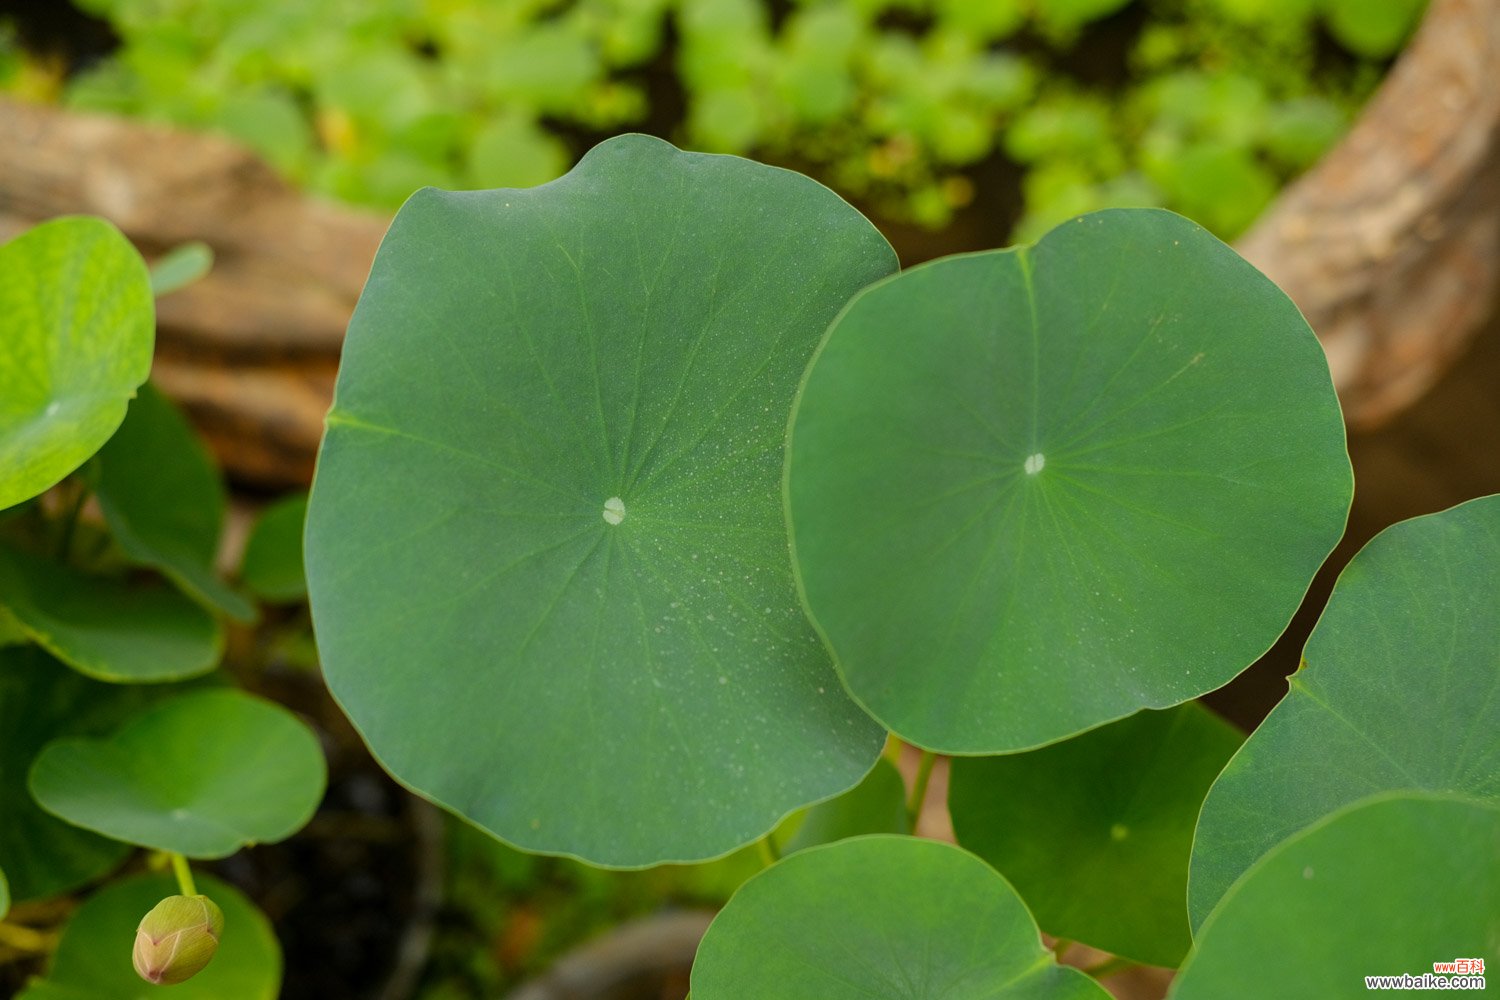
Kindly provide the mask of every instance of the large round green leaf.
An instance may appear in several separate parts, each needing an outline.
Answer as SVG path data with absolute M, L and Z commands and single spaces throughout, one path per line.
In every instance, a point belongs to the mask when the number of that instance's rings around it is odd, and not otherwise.
M 38 807 L 27 789 L 27 773 L 43 745 L 58 736 L 95 731 L 113 721 L 120 711 L 136 706 L 135 690 L 91 681 L 32 647 L 0 648 L 0 863 L 13 898 L 22 901 L 66 891 L 99 876 L 119 864 L 129 848 L 61 822 Z
M 1453 793 L 1500 803 L 1500 539 L 1500 496 L 1490 496 L 1390 527 L 1371 540 L 1344 569 L 1304 651 L 1305 666 L 1290 678 L 1290 691 L 1232 759 L 1205 799 L 1194 840 L 1188 904 L 1194 925 L 1198 927 L 1233 881 L 1276 843 L 1347 803 L 1384 790 L 1410 790 Z
M 37 757 L 30 773 L 30 790 L 41 807 L 69 822 L 125 842 L 201 858 L 224 857 L 247 845 L 282 840 L 302 827 L 313 814 L 326 786 L 326 765 L 316 737 L 301 721 L 279 706 L 233 689 L 183 694 L 134 718 L 112 736 L 98 739 L 73 738 L 50 742 Z
M 244 622 L 254 618 L 254 607 L 216 576 L 214 569 L 227 503 L 224 486 L 213 460 L 183 414 L 148 382 L 130 407 L 123 423 L 99 454 L 96 494 L 112 534 L 126 554 L 136 562 L 160 569 L 191 596 Z
M 142 876 L 112 884 L 89 899 L 69 920 L 46 978 L 33 981 L 18 1000 L 158 1000 L 165 995 L 175 1000 L 277 1000 L 282 983 L 282 954 L 267 918 L 241 892 L 216 879 L 200 875 L 195 879 L 201 892 L 209 896 L 224 912 L 224 931 L 215 957 L 200 974 L 163 992 L 163 988 L 143 981 L 133 970 L 131 946 L 139 920 L 159 901 L 180 891 L 169 876 Z
M 710 858 L 761 836 L 790 810 L 850 788 L 873 764 L 884 735 L 847 698 L 796 601 L 779 492 L 786 412 L 808 358 L 828 321 L 858 288 L 894 269 L 890 246 L 855 210 L 809 178 L 736 158 L 684 153 L 648 136 L 623 136 L 598 146 L 565 178 L 532 190 L 417 194 L 402 208 L 382 246 L 352 322 L 310 503 L 306 557 L 314 621 L 329 686 L 383 763 L 406 784 L 519 847 L 621 867 Z
M 223 633 L 212 615 L 164 584 L 132 584 L 118 579 L 87 575 L 63 564 L 0 545 L 0 600 L 31 639 L 82 673 L 102 680 L 135 683 L 170 681 L 204 674 L 215 667 L 223 651 Z
M 141 257 L 119 231 L 102 219 L 70 216 L 40 225 L 0 247 L 0 510 L 49 489 L 97 451 L 117 428 L 137 387 L 148 377 L 154 341 L 154 308 L 148 272 Z
M 743 1000 L 752 996 L 785 1000 L 868 1000 L 877 996 L 911 1000 L 1105 1000 L 1109 994 L 1080 971 L 1055 964 L 1023 902 L 1001 876 L 982 861 L 952 845 L 906 837 L 879 835 L 849 840 L 796 853 L 748 881 L 713 921 L 699 948 L 690 979 L 692 1000 Z
M 1197 704 L 1190 703 L 1162 712 L 1145 712 L 1050 746 L 1023 754 L 953 760 L 948 802 L 958 842 L 998 869 L 1022 895 L 1045 931 L 1145 963 L 1175 968 L 1191 945 L 1186 903 L 1188 868 L 1195 822 L 1207 790 L 1242 740 L 1239 732 Z
M 1491 969 L 1500 958 L 1500 806 L 1457 798 L 1404 793 L 1389 793 L 1349 806 L 1286 841 L 1256 862 L 1223 898 L 1203 926 L 1169 996 L 1175 1000 L 1324 1000 L 1367 995 L 1367 976 L 1418 976 L 1434 973 L 1434 963 L 1481 958 Z
M 880 721 L 919 746 L 955 753 L 1003 752 L 1039 746 L 1148 707 L 1168 707 L 1220 686 L 1245 668 L 1278 637 L 1343 528 L 1353 488 L 1341 419 L 1322 350 L 1295 307 L 1275 286 L 1200 227 L 1165 211 L 1140 209 L 1099 212 L 1057 227 L 1034 247 L 951 258 L 909 270 L 862 293 L 834 324 L 809 371 L 793 417 L 787 487 L 794 552 L 805 599 L 852 694 Z

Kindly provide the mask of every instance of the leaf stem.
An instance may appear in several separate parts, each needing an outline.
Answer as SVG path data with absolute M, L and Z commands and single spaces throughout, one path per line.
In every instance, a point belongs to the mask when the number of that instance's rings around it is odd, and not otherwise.
M 28 954 L 43 953 L 52 951 L 52 940 L 46 933 L 16 924 L 0 922 L 0 945 Z
M 57 559 L 66 561 L 72 546 L 74 535 L 83 509 L 90 495 L 88 488 L 80 481 L 75 483 L 76 491 L 63 519 L 57 550 Z
M 915 832 L 925 800 L 930 779 L 936 760 L 935 751 L 923 750 L 913 787 L 906 808 L 910 829 Z
M 1128 968 L 1132 968 L 1139 964 L 1129 959 L 1118 956 L 1112 956 L 1082 971 L 1096 979 L 1102 979 L 1114 973 Z
M 181 894 L 187 896 L 194 896 L 198 895 L 189 863 L 184 855 L 174 852 L 169 852 L 169 856 L 173 870 L 176 876 Z
M 1060 963 L 1064 954 L 1070 946 L 1074 943 L 1071 939 L 1063 938 L 1056 938 L 1052 946 L 1052 950 L 1055 960 Z

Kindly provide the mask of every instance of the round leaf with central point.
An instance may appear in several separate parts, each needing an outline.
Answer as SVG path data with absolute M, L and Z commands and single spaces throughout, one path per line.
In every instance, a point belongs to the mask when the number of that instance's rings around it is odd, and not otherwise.
M 1160 210 L 1113 210 L 1067 222 L 1031 247 L 950 258 L 910 270 L 863 292 L 833 325 L 809 371 L 792 419 L 787 481 L 791 531 L 805 599 L 852 694 L 878 719 L 911 743 L 953 753 L 997 753 L 1037 747 L 1149 707 L 1169 707 L 1221 686 L 1263 653 L 1284 629 L 1316 570 L 1341 535 L 1353 489 L 1343 426 L 1323 352 L 1294 305 L 1273 284 L 1199 226 Z
M 875 761 L 884 736 L 847 697 L 799 606 L 791 573 L 780 491 L 786 414 L 805 365 L 829 320 L 858 289 L 895 269 L 891 247 L 857 211 L 809 178 L 736 158 L 684 153 L 648 136 L 623 136 L 600 145 L 563 179 L 531 190 L 417 193 L 395 218 L 352 321 L 308 513 L 306 561 L 314 624 L 329 686 L 379 758 L 399 780 L 517 846 L 621 867 L 710 858 L 760 837 L 790 811 L 853 786 Z

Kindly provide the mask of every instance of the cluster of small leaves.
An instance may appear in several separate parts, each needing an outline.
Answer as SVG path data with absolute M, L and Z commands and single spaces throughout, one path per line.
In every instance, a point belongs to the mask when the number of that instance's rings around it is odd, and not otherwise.
M 191 245 L 164 257 L 152 272 L 119 231 L 99 218 L 70 217 L 43 224 L 0 246 L 0 586 L 0 852 L 0 909 L 84 888 L 115 871 L 134 847 L 192 858 L 221 858 L 249 845 L 286 838 L 307 822 L 322 796 L 326 776 L 322 752 L 312 731 L 287 710 L 230 686 L 219 668 L 228 623 L 253 621 L 258 607 L 216 570 L 227 503 L 221 475 L 182 413 L 147 381 L 154 339 L 153 294 L 166 294 L 207 270 L 207 249 Z M 132 879 L 93 896 L 70 923 L 49 972 L 24 995 L 117 998 L 139 989 L 126 944 L 143 914 L 162 896 L 158 879 Z M 225 952 L 183 995 L 274 997 L 280 981 L 279 954 L 263 917 L 230 889 L 213 889 L 230 922 Z M 273 521 L 256 529 L 255 563 L 240 574 L 246 586 L 269 599 L 283 599 L 293 588 L 285 529 Z
M 87 0 L 82 6 L 108 19 L 124 41 L 120 51 L 67 86 L 69 103 L 228 132 L 246 142 L 296 180 L 346 200 L 394 207 L 418 187 L 530 186 L 560 176 L 576 154 L 565 137 L 580 131 L 597 135 L 650 122 L 689 147 L 792 162 L 892 217 L 940 226 L 975 196 L 968 168 L 1000 150 L 1024 168 L 1025 240 L 1076 213 L 1114 205 L 1162 205 L 1187 213 L 1227 239 L 1245 227 L 1279 186 L 1335 141 L 1419 16 L 1422 0 L 799 0 L 781 17 L 767 0 L 388 0 L 354 5 L 327 0 Z M 1129 63 L 1105 80 L 1079 78 L 1072 68 L 1091 43 L 1089 26 L 1133 11 L 1144 25 L 1131 43 Z M 687 98 L 683 121 L 674 125 L 648 103 L 664 73 L 674 73 Z M 1332 65 L 1315 57 L 1324 30 L 1345 50 Z

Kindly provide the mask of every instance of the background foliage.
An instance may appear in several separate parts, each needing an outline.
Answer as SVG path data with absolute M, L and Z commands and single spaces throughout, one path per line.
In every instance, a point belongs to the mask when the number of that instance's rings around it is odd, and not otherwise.
M 1422 0 L 510 0 L 79 0 L 77 5 L 110 21 L 122 44 L 111 57 L 63 83 L 59 70 L 0 45 L 0 87 L 88 107 L 227 132 L 250 144 L 297 182 L 348 201 L 393 208 L 417 187 L 529 186 L 558 177 L 595 139 L 621 130 L 642 129 L 700 150 L 746 154 L 798 166 L 891 218 L 941 226 L 999 176 L 1020 189 L 1024 212 L 1016 237 L 1030 240 L 1070 215 L 1112 205 L 1159 205 L 1179 210 L 1227 238 L 1245 228 L 1284 181 L 1306 167 L 1339 136 L 1421 14 Z

